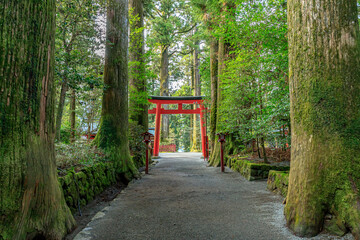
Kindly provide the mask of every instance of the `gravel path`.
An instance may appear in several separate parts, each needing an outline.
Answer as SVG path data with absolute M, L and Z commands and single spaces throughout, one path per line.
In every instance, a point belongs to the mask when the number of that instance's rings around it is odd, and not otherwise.
M 91 239 L 104 239 L 108 240 L 115 239 L 123 240 L 152 239 L 156 240 L 165 239 L 247 239 L 300 239 L 292 235 L 285 226 L 283 211 L 282 198 L 266 190 L 266 181 L 248 182 L 239 174 L 226 169 L 227 173 L 221 174 L 219 168 L 207 167 L 206 163 L 200 159 L 200 154 L 190 153 L 177 153 L 175 154 L 162 154 L 158 164 L 150 169 L 150 174 L 145 176 L 141 179 L 133 182 L 107 207 L 96 215 L 86 228 L 75 237 L 76 240 Z M 341 239 L 325 235 L 322 235 L 313 239 Z M 351 235 L 347 235 L 344 239 L 352 239 Z

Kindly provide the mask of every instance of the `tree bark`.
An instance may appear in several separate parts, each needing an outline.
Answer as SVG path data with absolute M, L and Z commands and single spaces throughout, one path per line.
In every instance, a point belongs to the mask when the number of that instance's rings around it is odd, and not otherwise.
M 130 90 L 130 119 L 137 123 L 139 125 L 143 127 L 145 132 L 148 128 L 148 109 L 146 93 L 145 59 L 144 58 L 145 51 L 144 40 L 144 5 L 143 0 L 130 0 L 129 4 L 133 17 L 135 18 L 130 26 L 130 61 L 132 64 L 130 70 L 130 76 L 129 80 Z
M 220 124 L 221 111 L 220 113 L 222 98 L 221 92 L 222 86 L 221 84 L 225 68 L 225 61 L 227 57 L 229 51 L 229 47 L 225 40 L 224 36 L 220 36 L 218 43 L 218 68 L 217 85 L 216 100 L 217 98 L 216 109 L 213 111 L 216 111 L 216 119 L 214 120 L 215 124 L 214 128 L 216 133 L 222 131 Z M 215 141 L 212 150 L 209 162 L 213 166 L 219 166 L 220 162 L 221 144 L 217 141 Z M 221 17 L 222 18 L 221 23 L 223 26 L 228 16 L 233 16 L 235 19 L 234 12 L 227 13 L 230 9 L 235 8 L 234 4 L 228 1 L 224 1 L 221 11 L 222 12 Z
M 56 138 L 59 142 L 61 139 L 61 128 L 63 113 L 64 108 L 65 104 L 66 95 L 68 88 L 67 78 L 66 80 L 64 77 L 61 87 L 61 89 L 59 101 L 57 109 L 56 120 Z
M 210 50 L 210 61 L 211 83 L 211 103 L 210 124 L 210 133 L 211 145 L 211 149 L 214 150 L 214 146 L 216 141 L 215 136 L 216 132 L 217 110 L 217 103 L 218 73 L 218 41 L 215 37 L 211 37 Z
M 161 55 L 160 77 L 160 96 L 169 96 L 169 50 L 168 46 L 162 46 Z M 169 116 L 167 115 L 162 115 L 161 134 L 161 139 L 164 140 L 168 138 L 169 136 Z M 167 105 L 163 105 L 163 106 L 166 110 L 168 107 Z
M 118 174 L 120 174 L 128 181 L 138 173 L 130 156 L 128 136 L 128 46 L 128 2 L 125 0 L 108 0 L 106 33 L 107 43 L 105 53 L 104 81 L 105 87 L 102 106 L 102 112 L 99 131 L 96 137 L 95 142 L 98 146 L 110 152 L 111 158 L 118 170 Z
M 20 1 L 4 0 L 0 6 L 0 58 L 0 174 L 0 239 L 31 239 L 35 237 L 42 237 L 48 239 L 61 239 L 74 227 L 75 222 L 66 204 L 58 182 L 54 150 L 54 139 L 55 135 L 54 116 L 55 105 L 54 72 L 55 18 L 55 0 L 42 1 L 26 0 Z
M 194 152 L 193 149 L 193 144 L 194 140 L 193 136 L 194 130 L 194 120 L 196 116 L 196 114 L 191 114 L 190 117 L 190 127 L 189 129 L 190 133 L 189 132 L 190 140 L 190 152 Z M 189 65 L 190 70 L 191 74 L 191 82 L 189 83 L 191 87 L 191 95 L 194 96 L 195 96 L 195 82 L 194 69 L 193 62 L 190 62 Z M 196 104 L 192 104 L 192 109 L 194 109 L 196 108 Z M 194 48 L 192 51 L 192 56 L 194 52 Z M 196 121 L 195 123 L 195 130 L 196 128 Z M 196 138 L 195 141 L 196 143 Z M 196 153 L 196 150 L 195 151 Z
M 71 142 L 75 142 L 76 138 L 76 91 L 73 89 L 72 88 L 71 94 L 70 111 L 70 117 L 71 135 Z
M 300 0 L 288 0 L 289 43 L 290 89 L 291 109 L 292 145 L 291 151 L 292 157 L 286 208 L 285 213 L 288 225 L 298 236 L 314 236 L 322 229 L 325 214 L 330 213 L 337 222 L 344 227 L 350 228 L 356 239 L 360 238 L 359 188 L 360 184 L 360 89 L 359 48 L 360 44 L 358 16 L 356 0 L 322 0 L 318 1 Z
M 220 130 L 218 128 L 219 122 L 219 118 L 220 114 L 219 110 L 220 108 L 221 94 L 221 88 L 220 84 L 221 80 L 221 75 L 223 71 L 224 67 L 225 53 L 225 45 L 224 38 L 220 37 L 218 44 L 218 75 L 217 80 L 216 107 L 216 111 L 215 128 L 215 132 Z M 217 141 L 215 139 L 213 150 L 211 153 L 210 159 L 209 161 L 211 166 L 219 166 L 220 164 L 220 160 L 221 144 Z
M 266 153 L 265 142 L 264 137 L 262 137 L 260 138 L 261 142 L 261 146 L 263 153 L 264 163 L 269 163 Z
M 192 68 L 193 68 L 194 89 L 194 96 L 201 96 L 200 74 L 199 67 L 199 43 L 197 40 L 195 43 L 195 47 L 193 53 L 193 64 Z M 199 132 L 200 128 L 200 116 L 196 113 L 193 117 L 193 123 L 192 140 L 192 144 L 191 151 L 194 152 L 199 152 L 200 150 L 200 136 Z M 195 109 L 199 106 L 196 104 L 194 104 L 194 109 Z

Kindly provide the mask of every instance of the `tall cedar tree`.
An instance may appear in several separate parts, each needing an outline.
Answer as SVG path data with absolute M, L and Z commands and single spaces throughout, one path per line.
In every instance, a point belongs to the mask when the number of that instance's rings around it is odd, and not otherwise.
M 190 26 L 190 22 L 189 20 L 191 17 L 188 12 L 187 2 L 183 0 L 174 1 L 170 0 L 159 0 L 152 6 L 153 10 L 150 14 L 152 21 L 153 38 L 152 41 L 156 43 L 160 48 L 161 53 L 160 66 L 160 96 L 169 96 L 169 62 L 172 56 L 179 51 L 175 50 L 173 52 L 169 51 L 184 38 L 185 34 L 191 31 L 195 26 Z M 169 136 L 169 115 L 162 115 L 161 132 L 161 139 L 166 140 Z M 166 110 L 169 105 L 163 105 Z
M 55 98 L 54 84 L 55 0 L 42 1 L 28 0 L 17 1 L 5 0 L 0 5 L 0 54 L 0 159 L 0 222 L 0 239 L 31 239 L 37 236 L 41 236 L 47 239 L 62 239 L 68 231 L 74 227 L 75 222 L 66 204 L 58 182 L 54 150 L 54 141 L 55 133 L 54 120 Z
M 215 138 L 215 133 L 221 130 L 219 126 L 220 116 L 220 106 L 222 98 L 221 93 L 222 88 L 221 81 L 223 77 L 223 72 L 225 68 L 225 62 L 226 58 L 229 54 L 229 48 L 224 36 L 220 36 L 217 42 L 216 46 L 218 47 L 217 56 L 217 65 L 216 65 L 210 67 L 217 67 L 217 75 L 216 79 L 212 80 L 212 90 L 211 95 L 212 101 L 216 107 L 213 109 L 212 107 L 211 118 L 211 124 L 210 128 L 212 140 L 212 150 L 209 162 L 211 166 L 216 166 L 220 165 L 220 151 L 221 145 Z M 225 26 L 226 18 L 230 18 L 234 17 L 234 13 L 235 5 L 231 1 L 223 2 L 220 13 L 221 15 L 221 24 Z M 215 69 L 211 70 L 215 75 Z M 213 88 L 217 90 L 213 92 Z
M 360 43 L 359 33 L 358 12 L 356 0 L 322 0 L 318 1 L 302 0 L 288 0 L 290 85 L 292 138 L 292 159 L 287 200 L 285 211 L 288 226 L 299 236 L 314 236 L 322 229 L 325 214 L 331 213 L 339 228 L 349 227 L 356 238 L 360 239 L 360 212 L 359 208 L 360 164 L 360 87 L 359 49 Z
M 144 29 L 144 0 L 130 0 L 129 3 L 130 23 L 130 35 L 129 60 L 130 58 L 129 67 L 129 113 L 130 127 L 129 125 L 130 133 L 129 137 L 130 143 L 130 149 L 134 162 L 137 167 L 143 166 L 145 162 L 145 155 L 143 140 L 141 134 L 148 130 L 148 102 L 146 85 L 147 85 L 146 73 L 145 54 Z
M 211 102 L 210 123 L 210 131 L 211 149 L 214 149 L 215 141 L 216 128 L 217 112 L 217 99 L 218 77 L 218 40 L 216 37 L 210 36 L 210 67 L 211 89 Z M 211 32 L 212 30 L 210 27 L 209 31 Z
M 128 45 L 128 0 L 109 0 L 107 8 L 107 16 L 106 37 L 107 41 L 105 53 L 105 57 L 104 80 L 105 88 L 103 97 L 102 112 L 99 130 L 94 142 L 100 147 L 110 152 L 111 159 L 121 175 L 128 181 L 137 173 L 132 158 L 130 157 L 128 135 Z
M 144 0 L 130 0 L 129 3 L 130 11 L 132 14 L 134 19 L 131 23 L 130 28 L 130 60 L 133 65 L 130 68 L 130 76 L 129 80 L 130 90 L 130 119 L 147 130 L 148 126 L 148 110 L 147 103 L 143 101 L 143 97 L 146 93 L 145 61 L 144 56 L 145 52 L 144 47 Z
M 196 40 L 193 52 L 193 56 L 192 75 L 194 91 L 193 92 L 194 96 L 201 96 L 201 85 L 200 78 L 199 63 L 200 65 L 199 58 L 199 46 L 200 44 L 198 40 Z M 200 152 L 200 136 L 199 131 L 200 127 L 199 120 L 200 120 L 199 115 L 195 114 L 196 115 L 193 115 L 192 133 L 192 137 L 191 152 Z M 198 108 L 197 104 L 194 104 L 194 109 Z

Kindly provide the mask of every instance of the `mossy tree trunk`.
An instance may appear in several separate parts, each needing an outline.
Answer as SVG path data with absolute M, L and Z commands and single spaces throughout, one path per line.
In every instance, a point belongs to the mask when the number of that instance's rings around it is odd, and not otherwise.
M 61 128 L 63 113 L 64 108 L 65 104 L 66 95 L 68 90 L 68 82 L 66 77 L 65 76 L 62 80 L 61 88 L 58 105 L 56 112 L 56 138 L 59 142 L 61 139 Z
M 54 150 L 55 127 L 54 122 L 55 99 L 54 82 L 55 0 L 42 1 L 28 0 L 17 1 L 5 0 L 0 5 L 0 131 L 0 187 L 0 239 L 30 239 L 40 236 L 50 239 L 62 239 L 68 231 L 74 227 L 75 222 L 66 204 L 58 182 Z
M 211 37 L 210 48 L 210 71 L 211 77 L 211 103 L 210 124 L 210 132 L 211 148 L 212 152 L 213 152 L 216 140 L 215 137 L 216 132 L 217 110 L 217 99 L 218 77 L 218 41 L 215 37 Z
M 222 98 L 221 91 L 222 87 L 221 83 L 224 76 L 225 64 L 226 59 L 229 57 L 229 53 L 230 47 L 223 34 L 218 41 L 218 58 L 217 81 L 216 104 L 216 115 L 214 120 L 211 116 L 211 121 L 215 121 L 215 126 L 211 126 L 211 131 L 219 132 L 222 131 L 220 125 L 221 111 L 220 113 Z M 235 15 L 233 9 L 235 9 L 236 5 L 230 1 L 226 1 L 222 3 L 222 7 L 220 11 L 221 13 L 221 23 L 219 24 L 225 25 L 224 23 L 227 21 L 234 21 Z M 214 138 L 212 151 L 210 157 L 209 163 L 213 166 L 219 166 L 220 162 L 221 144 Z M 224 33 L 226 33 L 226 29 Z M 213 111 L 213 109 L 210 110 Z
M 194 96 L 201 96 L 201 85 L 200 81 L 199 60 L 199 41 L 195 41 L 195 47 L 193 53 L 193 64 L 192 69 L 193 67 L 192 75 L 193 73 L 194 89 Z M 199 152 L 200 150 L 200 136 L 199 132 L 200 128 L 200 116 L 198 115 L 194 115 L 192 121 L 193 119 L 192 138 L 192 144 L 191 151 L 194 152 Z M 196 104 L 194 104 L 194 109 L 195 109 L 199 106 Z
M 169 96 L 169 46 L 166 45 L 161 47 L 161 57 L 160 76 L 160 96 Z M 169 116 L 167 115 L 162 115 L 161 132 L 161 138 L 162 140 L 166 140 L 169 136 Z M 166 110 L 168 107 L 167 105 L 163 105 L 163 106 Z
M 111 158 L 119 172 L 126 180 L 132 179 L 137 172 L 129 151 L 128 128 L 128 47 L 128 4 L 127 0 L 108 0 L 107 13 L 107 18 L 106 35 L 107 41 L 105 53 L 104 81 L 105 87 L 102 106 L 102 112 L 99 131 L 96 137 L 95 142 L 98 146 L 110 152 Z
M 75 142 L 76 138 L 76 90 L 74 89 L 72 89 L 71 94 L 70 111 L 70 117 L 71 135 L 71 142 Z
M 290 85 L 292 140 L 292 159 L 289 182 L 289 187 L 285 212 L 288 226 L 299 236 L 314 236 L 322 229 L 325 214 L 331 213 L 338 223 L 349 228 L 358 240 L 360 236 L 360 211 L 359 207 L 360 167 L 360 78 L 359 26 L 356 0 L 332 0 L 308 1 L 288 0 Z
M 220 106 L 221 96 L 221 88 L 220 83 L 221 79 L 221 75 L 223 71 L 224 66 L 225 46 L 224 38 L 222 37 L 221 36 L 218 42 L 218 75 L 217 80 L 216 107 L 216 114 L 215 119 L 211 118 L 215 123 L 214 130 L 215 128 L 215 134 L 218 130 L 219 118 L 220 111 L 219 113 Z M 220 165 L 220 159 L 221 145 L 217 140 L 215 137 L 212 150 L 209 162 L 211 166 L 215 166 L 216 167 Z M 210 110 L 213 111 L 213 109 Z
M 129 52 L 130 56 L 129 71 L 129 85 L 130 97 L 129 102 L 130 134 L 130 138 L 135 144 L 130 145 L 132 156 L 136 166 L 143 166 L 145 163 L 145 152 L 143 148 L 143 138 L 141 134 L 148 130 L 148 99 L 146 89 L 146 72 L 144 40 L 144 0 L 129 0 L 129 9 L 131 14 L 130 27 L 130 45 Z
M 130 119 L 138 124 L 144 128 L 144 131 L 148 129 L 148 107 L 146 93 L 146 74 L 144 54 L 145 54 L 144 45 L 144 5 L 143 0 L 129 0 L 129 6 L 134 19 L 131 21 L 130 30 L 130 61 L 132 64 L 130 68 L 130 76 L 129 80 L 130 92 L 130 110 L 129 108 Z

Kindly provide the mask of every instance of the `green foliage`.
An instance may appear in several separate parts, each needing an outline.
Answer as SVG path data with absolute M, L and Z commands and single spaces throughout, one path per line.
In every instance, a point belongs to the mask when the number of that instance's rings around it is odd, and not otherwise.
M 186 152 L 189 152 L 191 147 L 190 142 L 190 140 L 192 136 L 192 131 L 190 123 L 191 120 L 190 115 L 182 114 L 178 115 L 170 115 L 170 125 L 171 131 L 170 135 L 174 136 L 173 137 L 173 143 L 175 143 L 178 149 L 182 148 L 181 149 Z M 192 92 L 191 86 L 188 84 L 184 84 L 180 89 L 173 93 L 173 96 L 190 96 L 192 95 L 191 90 Z M 183 109 L 191 109 L 192 105 L 183 105 Z
M 70 143 L 71 135 L 71 128 L 63 127 L 61 129 L 61 137 L 60 141 L 63 143 L 68 144 Z
M 81 142 L 76 142 L 72 144 L 58 143 L 56 145 L 56 159 L 57 167 L 62 169 L 66 169 L 76 167 L 91 166 L 96 163 L 101 162 L 109 158 L 108 154 L 97 148 L 93 146 L 89 143 Z
M 151 19 L 150 33 L 148 41 L 150 45 L 155 46 L 155 45 L 168 46 L 176 46 L 186 35 L 192 27 L 193 22 L 192 21 L 191 8 L 188 2 L 183 0 L 176 1 L 168 0 L 157 0 L 159 1 L 154 1 L 154 5 L 152 5 L 149 15 Z
M 129 113 L 130 117 L 138 115 L 144 110 L 144 106 L 148 106 L 148 100 L 147 83 L 154 77 L 151 70 L 149 70 L 148 63 L 151 56 L 151 51 L 144 52 L 142 49 L 144 49 L 144 37 L 143 33 L 146 27 L 138 27 L 139 23 L 142 19 L 137 15 L 134 14 L 134 9 L 129 9 L 129 20 L 131 28 L 130 35 L 130 45 L 129 49 L 130 55 L 134 55 L 129 62 L 129 73 L 130 77 L 134 82 L 132 86 L 130 84 L 129 93 L 129 100 L 130 104 Z
M 77 132 L 92 132 L 96 131 L 96 126 L 92 127 L 95 121 L 99 119 L 101 97 L 103 85 L 102 81 L 103 61 L 101 54 L 103 50 L 102 44 L 103 40 L 101 27 L 100 16 L 104 15 L 104 0 L 81 0 L 77 1 L 65 0 L 57 0 L 57 25 L 55 42 L 56 46 L 55 58 L 56 62 L 55 68 L 56 78 L 58 86 L 58 93 L 62 87 L 70 88 L 76 91 L 76 114 Z M 62 125 L 68 125 L 69 108 L 66 105 Z M 69 105 L 69 100 L 64 102 Z
M 224 26 L 216 28 L 215 34 L 224 37 L 229 53 L 223 75 L 218 77 L 221 79 L 222 99 L 220 106 L 220 114 L 218 130 L 225 131 L 236 135 L 246 142 L 254 138 L 265 137 L 272 146 L 283 146 L 290 142 L 284 132 L 284 128 L 288 130 L 290 122 L 289 111 L 288 68 L 287 31 L 285 2 L 282 0 L 266 1 L 236 1 L 237 7 L 235 12 L 225 12 Z M 237 20 L 231 21 L 234 14 Z
M 101 49 L 101 30 L 98 25 L 97 19 L 102 10 L 103 12 L 102 0 L 81 0 L 77 1 L 65 0 L 57 0 L 57 19 L 56 42 L 56 75 L 59 81 L 66 79 L 71 87 L 76 89 L 80 87 L 79 83 L 86 82 L 91 89 L 95 86 L 101 87 L 101 77 L 99 76 L 101 65 L 100 58 L 95 52 Z

